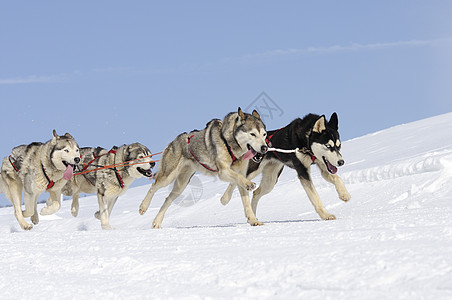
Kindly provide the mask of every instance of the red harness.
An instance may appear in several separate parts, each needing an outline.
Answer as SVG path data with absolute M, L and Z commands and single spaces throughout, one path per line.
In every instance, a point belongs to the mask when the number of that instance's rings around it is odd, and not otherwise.
M 83 168 L 82 171 L 84 171 L 96 160 L 102 156 L 107 154 L 111 153 L 116 155 L 117 152 L 115 147 L 114 147 L 106 153 L 96 156 L 94 152 L 92 153 L 93 157 L 93 159 L 86 164 Z M 116 167 L 110 169 L 115 172 L 115 175 L 121 188 L 125 188 L 123 187 L 125 186 L 122 178 L 119 173 L 119 172 Z M 95 186 L 94 185 L 88 178 L 84 173 L 85 180 L 86 179 L 91 185 Z
M 194 159 L 201 165 L 208 170 L 214 172 L 218 172 L 218 170 L 213 169 L 202 163 L 194 154 L 190 148 L 189 150 Z M 223 140 L 225 143 L 227 147 L 227 149 L 232 159 L 232 162 L 235 162 L 237 159 L 233 153 L 229 145 L 227 144 L 225 139 L 223 137 Z M 188 144 L 190 144 L 190 142 L 194 135 L 190 135 L 192 136 L 188 137 Z
M 41 163 L 42 170 L 44 174 L 44 175 L 49 183 L 46 188 L 46 190 L 47 190 L 53 187 L 55 183 L 54 181 L 50 179 L 46 173 L 44 166 Z
M 52 188 L 54 186 L 55 182 L 49 178 L 47 174 L 43 165 L 41 163 L 42 170 L 45 177 L 49 183 L 48 184 L 46 188 L 46 190 Z M 15 160 L 10 154 L 9 157 L 8 157 L 11 164 L 16 172 L 19 173 L 19 171 L 15 164 L 16 161 Z
M 10 154 L 9 156 L 9 160 L 14 169 L 18 174 L 19 172 L 19 171 L 15 165 L 15 160 Z

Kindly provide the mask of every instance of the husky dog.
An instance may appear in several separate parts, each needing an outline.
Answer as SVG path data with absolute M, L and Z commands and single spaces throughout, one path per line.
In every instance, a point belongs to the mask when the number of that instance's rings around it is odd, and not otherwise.
M 46 190 L 50 194 L 59 194 L 62 187 L 72 178 L 74 166 L 80 162 L 80 155 L 79 148 L 73 137 L 67 133 L 63 136 L 59 136 L 54 129 L 52 139 L 45 143 L 35 142 L 28 145 L 23 145 L 16 147 L 12 150 L 11 155 L 3 159 L 1 168 L 0 185 L 1 190 L 12 203 L 14 207 L 15 216 L 20 225 L 24 230 L 28 230 L 32 229 L 33 225 L 26 222 L 24 217 L 30 217 L 33 224 L 38 224 L 39 218 L 37 211 L 37 204 L 38 196 Z M 24 199 L 25 209 L 23 212 L 21 207 L 22 197 L 22 191 L 24 191 Z
M 338 121 L 337 114 L 333 113 L 328 123 L 324 115 L 320 116 L 313 114 L 309 114 L 302 119 L 298 118 L 285 127 L 281 129 L 268 132 L 267 142 L 269 146 L 279 149 L 299 149 L 294 153 L 286 153 L 269 150 L 260 163 L 250 162 L 247 173 L 247 178 L 252 179 L 262 172 L 262 179 L 260 185 L 253 193 L 252 206 L 253 211 L 256 215 L 257 206 L 261 197 L 272 191 L 285 165 L 296 170 L 300 181 L 316 211 L 323 220 L 333 220 L 337 218 L 328 212 L 323 205 L 311 180 L 310 171 L 310 165 L 315 164 L 319 167 L 323 178 L 334 185 L 341 200 L 348 201 L 351 197 L 342 180 L 337 174 L 337 167 L 343 165 L 344 161 L 340 152 L 341 148 L 341 143 L 338 131 Z M 220 201 L 224 206 L 230 201 L 235 185 L 231 183 Z
M 266 135 L 265 126 L 256 110 L 251 114 L 245 114 L 239 107 L 237 112 L 229 113 L 223 120 L 215 119 L 211 120 L 203 130 L 180 134 L 164 150 L 154 182 L 140 206 L 139 213 L 143 215 L 147 210 L 156 191 L 175 181 L 173 188 L 154 220 L 153 227 L 160 228 L 165 213 L 171 204 L 184 190 L 196 171 L 206 175 L 217 176 L 222 180 L 233 183 L 239 187 L 246 216 L 250 225 L 262 225 L 255 216 L 251 208 L 248 191 L 255 189 L 255 183 L 245 178 L 248 165 L 248 160 L 255 157 L 259 158 L 258 153 L 263 154 L 267 152 Z
M 74 176 L 61 190 L 62 194 L 73 197 L 72 202 L 71 212 L 74 217 L 78 216 L 79 204 L 79 193 L 97 193 L 99 209 L 95 214 L 96 218 L 100 219 L 102 228 L 105 229 L 112 229 L 109 223 L 109 217 L 113 207 L 120 195 L 124 194 L 135 179 L 143 176 L 152 178 L 153 174 L 152 169 L 155 165 L 150 157 L 151 153 L 148 148 L 138 142 L 133 144 L 116 147 L 109 151 L 100 147 L 94 148 L 85 147 L 80 149 L 84 166 L 83 170 L 91 170 L 101 166 L 122 164 L 130 162 L 130 165 L 121 166 L 94 171 L 87 173 Z M 57 211 L 51 209 L 54 205 L 55 199 L 48 198 L 47 206 L 41 210 L 41 214 L 49 214 Z

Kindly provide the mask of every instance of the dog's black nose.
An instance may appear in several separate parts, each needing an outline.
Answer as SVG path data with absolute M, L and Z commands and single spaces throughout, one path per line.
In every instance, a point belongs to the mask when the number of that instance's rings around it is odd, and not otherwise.
M 338 163 L 339 166 L 343 166 L 345 162 L 343 161 L 345 160 L 339 160 Z
M 262 146 L 261 148 L 261 152 L 264 154 L 268 151 L 268 147 L 266 146 Z
M 80 158 L 79 157 L 75 157 L 77 158 L 74 158 L 74 161 L 77 165 L 80 161 Z

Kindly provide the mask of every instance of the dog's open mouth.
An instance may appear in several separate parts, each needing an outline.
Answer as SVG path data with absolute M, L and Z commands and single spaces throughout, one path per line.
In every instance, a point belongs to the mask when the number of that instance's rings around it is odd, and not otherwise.
M 248 143 L 247 148 L 248 146 L 248 151 L 244 154 L 243 158 L 244 160 L 248 160 L 253 158 L 258 154 L 257 151 L 255 151 Z
M 65 167 L 66 165 L 66 170 L 64 171 L 63 178 L 66 180 L 70 180 L 72 178 L 74 171 L 74 165 L 69 163 L 65 161 L 62 161 Z
M 141 173 L 143 176 L 151 178 L 153 177 L 153 173 L 151 169 L 146 170 L 140 167 L 138 167 L 137 170 L 140 174 Z
M 338 169 L 333 165 L 324 157 L 323 158 L 324 162 L 327 167 L 327 170 L 332 174 L 336 174 Z
M 252 159 L 254 162 L 259 163 L 261 162 L 264 156 L 263 154 L 257 153 L 256 154 Z

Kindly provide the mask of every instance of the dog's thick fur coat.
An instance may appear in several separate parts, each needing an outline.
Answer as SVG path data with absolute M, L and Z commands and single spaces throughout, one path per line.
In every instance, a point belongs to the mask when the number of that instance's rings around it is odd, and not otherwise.
M 253 193 L 252 208 L 255 215 L 260 198 L 272 191 L 285 165 L 296 170 L 300 181 L 316 211 L 323 220 L 332 220 L 337 218 L 326 210 L 312 182 L 310 172 L 310 166 L 315 163 L 319 168 L 324 179 L 334 185 L 341 200 L 348 201 L 351 197 L 340 177 L 336 174 L 337 170 L 336 166 L 342 166 L 344 161 L 340 153 L 341 145 L 338 130 L 338 121 L 337 114 L 333 113 L 328 123 L 324 116 L 309 114 L 302 119 L 298 118 L 285 127 L 278 130 L 268 131 L 269 138 L 268 142 L 270 147 L 288 150 L 299 148 L 296 153 L 286 153 L 274 151 L 268 151 L 260 163 L 250 162 L 247 173 L 247 178 L 251 180 L 261 173 L 263 177 L 258 188 Z M 230 201 L 235 185 L 230 184 L 221 199 L 221 203 L 225 205 Z
M 24 218 L 30 217 L 33 224 L 38 224 L 39 220 L 37 209 L 37 204 L 38 196 L 46 190 L 52 196 L 59 195 L 62 188 L 67 182 L 66 178 L 68 171 L 71 178 L 74 166 L 80 162 L 80 155 L 79 148 L 73 137 L 67 133 L 63 136 L 58 136 L 54 129 L 52 139 L 45 143 L 36 142 L 28 145 L 23 145 L 16 147 L 12 150 L 11 155 L 3 159 L 1 168 L 0 185 L 1 190 L 12 203 L 14 207 L 14 213 L 16 218 L 22 229 L 29 230 L 33 228 L 33 225 L 26 222 Z M 22 190 L 24 193 L 24 201 L 25 209 L 23 212 L 21 207 L 22 197 Z
M 183 192 L 193 175 L 197 172 L 213 176 L 217 176 L 222 180 L 236 184 L 239 188 L 241 195 L 246 218 L 251 225 L 262 225 L 255 216 L 251 208 L 248 191 L 255 189 L 255 184 L 245 177 L 249 160 L 244 159 L 268 151 L 265 140 L 266 134 L 265 127 L 256 110 L 251 114 L 245 114 L 239 107 L 238 112 L 229 113 L 223 120 L 214 119 L 208 123 L 202 131 L 193 131 L 189 133 L 182 133 L 165 148 L 161 158 L 155 180 L 139 208 L 140 214 L 145 214 L 156 191 L 174 182 L 173 188 L 154 220 L 153 227 L 160 228 L 165 213 L 173 201 Z
M 100 147 L 95 148 L 85 147 L 80 149 L 82 157 L 82 163 L 87 166 L 86 170 L 91 170 L 101 166 L 105 166 L 117 164 L 123 164 L 132 160 L 133 165 L 127 165 L 114 169 L 110 168 L 94 171 L 84 174 L 74 176 L 61 190 L 62 194 L 73 197 L 72 201 L 71 212 L 74 217 L 78 216 L 79 206 L 79 197 L 80 193 L 96 193 L 99 205 L 99 211 L 95 212 L 95 217 L 101 220 L 102 229 L 112 229 L 109 220 L 112 210 L 119 196 L 125 193 L 135 179 L 143 177 L 152 177 L 152 169 L 155 165 L 150 157 L 151 153 L 147 147 L 139 143 L 133 143 L 133 144 L 116 147 L 109 151 Z M 46 205 L 41 212 L 47 214 L 56 212 L 51 209 L 54 205 L 50 197 Z

